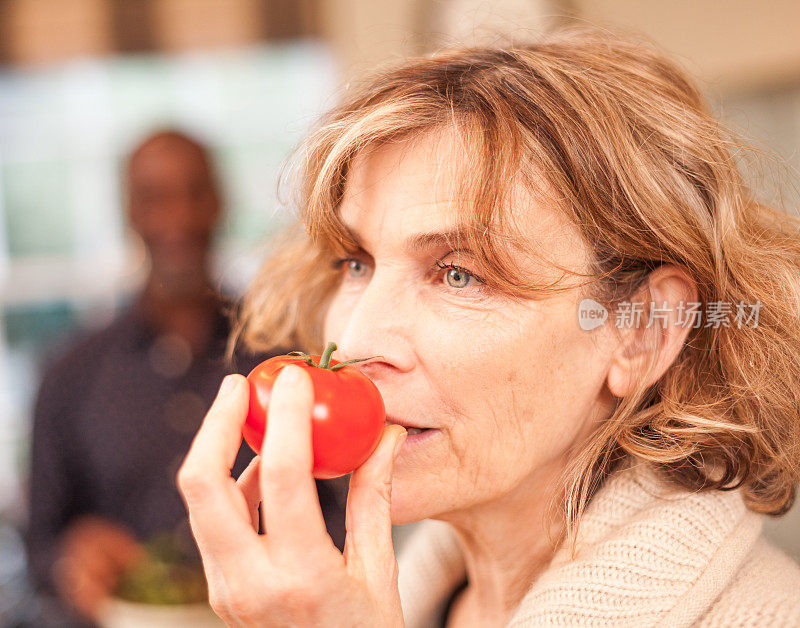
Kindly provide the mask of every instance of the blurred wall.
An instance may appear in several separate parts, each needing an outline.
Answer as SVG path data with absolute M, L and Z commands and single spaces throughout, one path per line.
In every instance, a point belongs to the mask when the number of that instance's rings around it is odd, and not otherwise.
M 177 51 L 238 47 L 261 42 L 314 36 L 316 29 L 314 0 L 0 0 L 0 61 L 20 66 L 42 65 L 76 57 L 156 50 Z
M 739 92 L 774 88 L 797 82 L 800 77 L 800 4 L 795 0 L 772 0 L 768 2 L 753 0 L 672 0 L 668 2 L 649 0 L 572 0 L 570 4 L 575 15 L 592 22 L 619 28 L 632 28 L 646 33 L 670 52 L 681 57 L 704 81 L 709 89 L 721 95 Z

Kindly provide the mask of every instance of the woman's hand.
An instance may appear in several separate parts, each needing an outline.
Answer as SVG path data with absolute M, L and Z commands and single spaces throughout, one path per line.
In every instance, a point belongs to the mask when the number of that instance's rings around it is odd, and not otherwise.
M 328 536 L 312 474 L 311 422 L 314 394 L 311 379 L 301 368 L 290 364 L 280 372 L 273 389 L 268 412 L 268 425 L 261 453 L 236 482 L 229 474 L 242 441 L 241 430 L 247 414 L 249 387 L 241 374 L 226 377 L 177 475 L 178 485 L 189 512 L 189 520 L 203 560 L 212 609 L 231 626 L 403 626 L 403 621 L 397 584 L 397 567 L 391 537 L 390 502 L 393 459 L 406 434 L 402 427 L 387 427 L 373 455 L 351 475 L 346 514 L 346 542 L 341 554 Z M 262 504 L 264 535 L 257 534 L 259 500 Z

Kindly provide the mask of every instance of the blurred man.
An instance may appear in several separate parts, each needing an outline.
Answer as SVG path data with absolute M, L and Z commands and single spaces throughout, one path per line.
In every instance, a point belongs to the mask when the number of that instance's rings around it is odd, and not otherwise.
M 189 529 L 185 508 L 175 485 L 176 472 L 225 373 L 235 370 L 244 373 L 267 355 L 241 357 L 236 365 L 227 364 L 223 356 L 229 327 L 220 297 L 214 292 L 209 275 L 209 258 L 214 228 L 220 216 L 220 197 L 208 153 L 202 145 L 182 133 L 167 131 L 149 137 L 131 154 L 126 170 L 128 219 L 148 249 L 152 266 L 143 292 L 110 326 L 82 341 L 45 371 L 35 410 L 30 483 L 30 515 L 27 541 L 32 575 L 42 591 L 57 593 L 85 618 L 96 618 L 98 609 L 116 585 L 121 572 L 142 554 L 142 542 L 157 533 L 174 532 L 196 553 Z M 343 548 L 344 522 L 342 498 L 329 484 L 317 482 L 320 500 L 333 541 Z M 232 472 L 237 477 L 254 454 L 243 444 Z

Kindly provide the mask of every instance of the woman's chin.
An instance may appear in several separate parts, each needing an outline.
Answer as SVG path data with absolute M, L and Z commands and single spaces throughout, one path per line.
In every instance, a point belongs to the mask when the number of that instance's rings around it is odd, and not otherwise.
M 395 526 L 399 526 L 417 522 L 422 520 L 426 518 L 425 516 L 416 516 L 410 512 L 406 512 L 398 514 L 395 514 L 395 510 L 396 509 L 392 508 L 391 523 Z
M 391 519 L 393 525 L 402 525 L 415 522 L 427 518 L 428 514 L 423 504 L 420 500 L 420 496 L 418 490 L 415 496 L 414 491 L 403 490 L 403 483 L 393 484 L 392 490 L 391 507 L 390 511 Z

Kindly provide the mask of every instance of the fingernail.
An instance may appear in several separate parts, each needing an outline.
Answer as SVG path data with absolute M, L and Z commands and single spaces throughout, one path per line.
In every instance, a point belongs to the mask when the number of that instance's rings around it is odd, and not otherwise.
M 237 378 L 231 375 L 227 375 L 223 380 L 220 387 L 219 391 L 219 395 L 222 396 L 227 394 L 231 392 L 236 386 Z
M 288 383 L 294 383 L 299 382 L 300 368 L 292 365 L 288 365 L 283 368 L 279 374 L 279 377 Z
M 394 448 L 393 457 L 396 458 L 407 436 L 407 431 L 404 430 L 403 434 L 397 439 L 396 443 Z

